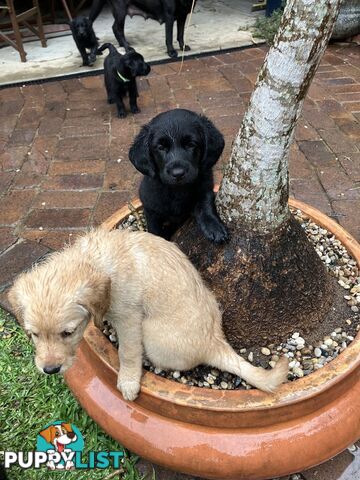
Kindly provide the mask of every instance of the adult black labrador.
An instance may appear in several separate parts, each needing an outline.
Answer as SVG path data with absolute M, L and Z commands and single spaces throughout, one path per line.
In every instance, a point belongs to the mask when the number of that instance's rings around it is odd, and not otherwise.
M 177 57 L 177 53 L 173 45 L 173 27 L 175 20 L 177 23 L 177 38 L 181 51 L 184 47 L 184 29 L 187 15 L 191 12 L 192 0 L 93 0 L 89 16 L 90 22 L 93 23 L 101 11 L 105 3 L 109 3 L 114 17 L 113 32 L 120 45 L 127 50 L 129 45 L 125 37 L 124 31 L 125 19 L 126 15 L 134 16 L 135 15 L 141 15 L 146 19 L 150 18 L 157 21 L 161 24 L 165 23 L 165 32 L 167 52 L 169 56 L 173 58 Z M 185 50 L 190 50 L 190 46 L 185 46 Z
M 136 76 L 144 76 L 149 74 L 151 67 L 144 60 L 143 56 L 133 49 L 129 49 L 125 55 L 120 54 L 113 45 L 109 43 L 105 43 L 99 49 L 99 53 L 108 48 L 109 53 L 104 62 L 104 74 L 105 86 L 107 91 L 108 103 L 115 103 L 117 107 L 118 117 L 123 119 L 126 115 L 123 99 L 128 93 L 129 97 L 130 109 L 132 113 L 136 113 L 140 112 L 137 103 L 138 91 L 136 81 Z
M 93 29 L 92 24 L 87 17 L 83 16 L 79 16 L 70 21 L 69 23 L 73 38 L 82 58 L 83 62 L 83 66 L 90 66 L 94 64 L 96 60 L 96 56 L 98 48 L 98 40 Z M 88 55 L 87 49 L 91 51 Z
M 228 231 L 218 216 L 215 205 L 213 188 L 214 184 L 212 170 L 213 165 L 217 162 L 224 148 L 224 140 L 222 135 L 209 119 L 194 112 L 183 109 L 174 109 L 158 115 L 141 129 L 129 151 L 129 158 L 133 164 L 144 176 L 140 186 L 140 196 L 143 206 L 149 232 L 169 240 L 174 233 L 190 216 L 194 215 L 198 225 L 207 239 L 216 243 L 224 243 L 228 238 Z

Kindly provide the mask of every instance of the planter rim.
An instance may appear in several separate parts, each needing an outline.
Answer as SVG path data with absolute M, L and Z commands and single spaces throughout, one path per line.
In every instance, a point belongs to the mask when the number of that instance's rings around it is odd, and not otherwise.
M 281 385 L 275 394 L 270 394 L 257 390 L 215 390 L 179 384 L 179 383 L 156 375 L 148 371 L 144 372 L 141 385 L 141 392 L 148 396 L 180 406 L 204 409 L 220 412 L 245 412 L 257 410 L 265 410 L 294 405 L 305 400 L 310 400 L 340 383 L 360 365 L 360 331 L 353 342 L 336 358 L 320 369 L 305 377 Z M 336 222 L 315 208 L 295 199 L 289 198 L 289 206 L 299 210 L 320 226 L 327 229 L 339 239 L 360 266 L 360 245 L 353 237 Z M 118 369 L 118 358 L 116 349 L 104 335 L 91 324 L 85 333 L 84 339 L 103 363 L 115 373 Z M 127 217 L 132 211 L 126 206 L 116 212 L 101 225 L 106 229 L 112 229 Z M 130 203 L 137 210 L 141 205 L 140 200 L 136 199 Z M 109 353 L 109 344 L 113 350 Z

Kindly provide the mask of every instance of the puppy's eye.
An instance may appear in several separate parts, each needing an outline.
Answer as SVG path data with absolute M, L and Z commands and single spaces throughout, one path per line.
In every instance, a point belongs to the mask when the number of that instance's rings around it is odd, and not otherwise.
M 39 336 L 37 333 L 33 332 L 31 332 L 31 335 L 36 338 L 40 337 Z
M 62 338 L 65 338 L 70 336 L 75 332 L 71 331 L 65 331 L 61 332 L 61 334 Z
M 163 151 L 168 151 L 168 147 L 164 144 L 161 144 L 161 143 L 157 145 L 158 150 Z
M 185 148 L 190 149 L 195 149 L 197 146 L 198 145 L 194 142 L 188 142 L 185 144 Z

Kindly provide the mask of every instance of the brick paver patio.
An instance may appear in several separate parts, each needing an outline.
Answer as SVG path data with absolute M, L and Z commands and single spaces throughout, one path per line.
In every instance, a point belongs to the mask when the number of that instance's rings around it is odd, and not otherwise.
M 97 225 L 136 195 L 141 176 L 130 163 L 127 157 L 128 149 L 140 126 L 162 111 L 179 106 L 203 113 L 212 119 L 225 136 L 226 148 L 216 170 L 216 180 L 220 180 L 223 166 L 230 154 L 232 141 L 238 129 L 265 54 L 266 48 L 251 48 L 246 50 L 186 60 L 179 75 L 179 63 L 170 63 L 154 66 L 151 75 L 139 82 L 141 113 L 121 120 L 116 117 L 114 106 L 107 105 L 102 76 L 64 80 L 0 90 L 0 303 L 6 306 L 5 293 L 14 276 L 51 249 L 57 249 L 72 236 L 92 225 Z M 354 45 L 334 46 L 328 48 L 306 99 L 291 151 L 290 168 L 291 190 L 294 196 L 311 204 L 335 219 L 359 240 L 360 234 L 360 48 Z M 312 480 L 321 476 L 306 476 Z

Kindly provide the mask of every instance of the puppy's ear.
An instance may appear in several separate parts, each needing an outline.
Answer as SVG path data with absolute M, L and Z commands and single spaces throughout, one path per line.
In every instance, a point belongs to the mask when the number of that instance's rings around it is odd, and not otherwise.
M 61 425 L 67 432 L 71 432 L 73 431 L 71 425 L 68 423 L 62 423 Z
M 76 295 L 76 301 L 93 319 L 96 326 L 101 329 L 103 326 L 103 318 L 110 305 L 110 301 L 111 281 L 109 277 L 98 272 L 91 272 L 87 280 L 86 284 L 81 286 Z
M 203 166 L 206 168 L 210 168 L 217 162 L 223 151 L 225 144 L 223 136 L 220 132 L 208 118 L 204 116 L 201 116 L 201 123 L 204 130 L 205 140 L 205 147 L 203 161 Z
M 136 137 L 129 151 L 129 158 L 131 162 L 135 167 L 139 171 L 144 175 L 154 178 L 156 174 L 154 165 L 153 161 L 151 157 L 150 148 L 150 129 L 148 125 L 144 125 Z
M 55 437 L 55 427 L 52 425 L 38 433 L 40 434 L 39 435 L 43 437 L 46 441 L 48 443 L 52 443 L 52 441 Z
M 21 281 L 19 277 L 15 282 L 9 291 L 7 295 L 12 308 L 14 314 L 20 326 L 24 328 L 23 309 L 24 311 L 23 294 L 21 287 Z

